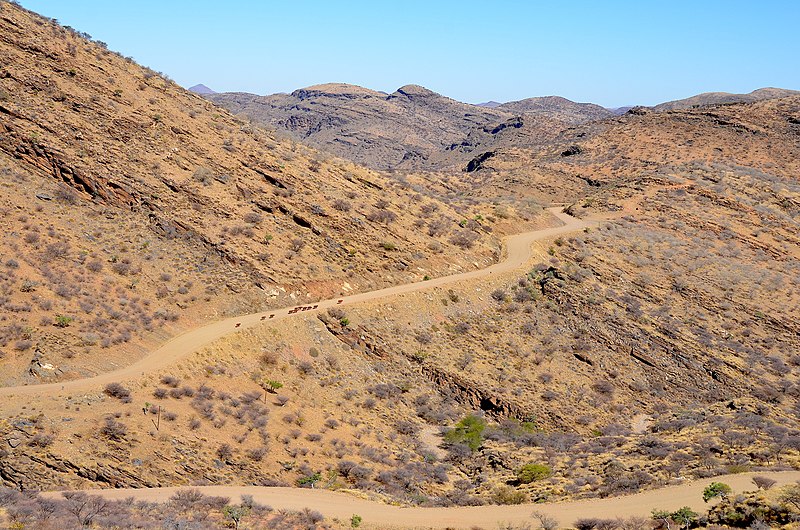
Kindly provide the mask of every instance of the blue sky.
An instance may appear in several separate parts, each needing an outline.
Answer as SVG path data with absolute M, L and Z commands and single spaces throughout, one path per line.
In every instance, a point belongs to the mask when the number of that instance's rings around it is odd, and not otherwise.
M 465 102 L 516 100 L 532 96 L 559 95 L 578 101 L 591 101 L 610 107 L 631 104 L 653 104 L 706 91 L 747 92 L 767 85 L 800 90 L 800 0 L 601 1 L 435 1 L 355 1 L 137 0 L 20 0 L 21 5 L 105 41 L 110 48 L 166 74 L 186 87 L 201 82 L 218 91 L 244 91 L 262 94 L 285 92 L 323 82 L 346 82 L 389 92 L 412 82 Z

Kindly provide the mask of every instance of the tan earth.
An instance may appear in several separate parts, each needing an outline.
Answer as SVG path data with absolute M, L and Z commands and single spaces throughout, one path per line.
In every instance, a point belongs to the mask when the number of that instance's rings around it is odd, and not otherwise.
M 301 510 L 308 507 L 320 512 L 327 518 L 348 519 L 354 514 L 359 514 L 367 525 L 375 525 L 380 528 L 494 528 L 499 523 L 523 523 L 532 521 L 531 513 L 538 512 L 557 519 L 561 527 L 572 525 L 577 519 L 593 517 L 613 518 L 620 517 L 649 517 L 653 509 L 675 510 L 685 505 L 697 511 L 703 511 L 709 506 L 702 501 L 702 491 L 712 480 L 706 479 L 621 497 L 548 504 L 526 504 L 510 506 L 493 505 L 474 507 L 429 508 L 389 506 L 332 491 L 308 489 L 235 486 L 209 486 L 197 488 L 202 494 L 235 498 L 242 495 L 252 495 L 255 501 L 268 505 L 275 509 Z M 142 501 L 163 502 L 181 488 L 169 488 L 99 490 L 94 493 L 109 499 L 119 500 L 129 498 Z M 715 477 L 714 480 L 729 484 L 736 493 L 753 489 L 751 480 L 755 472 Z M 776 487 L 800 480 L 800 471 L 760 473 L 777 481 Z M 50 492 L 44 496 L 57 497 L 60 493 Z
M 226 335 L 258 325 L 264 321 L 276 321 L 295 314 L 319 311 L 340 305 L 369 301 L 479 278 L 514 270 L 526 263 L 530 256 L 532 242 L 581 230 L 595 223 L 575 218 L 561 212 L 561 207 L 548 210 L 565 224 L 559 226 L 510 236 L 505 240 L 506 248 L 504 259 L 490 267 L 465 273 L 448 276 L 417 283 L 401 285 L 346 297 L 326 300 L 307 306 L 298 306 L 306 310 L 297 311 L 297 305 L 267 312 L 261 312 L 224 319 L 187 332 L 175 337 L 137 362 L 129 366 L 93 377 L 65 382 L 0 388 L 0 397 L 14 397 L 44 395 L 53 396 L 102 386 L 116 381 L 133 379 L 155 370 L 169 366 L 185 356 Z

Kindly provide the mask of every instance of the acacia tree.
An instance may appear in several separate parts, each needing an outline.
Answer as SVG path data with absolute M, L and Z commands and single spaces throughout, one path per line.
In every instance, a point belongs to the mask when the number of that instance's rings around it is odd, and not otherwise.
M 690 528 L 691 524 L 697 520 L 698 514 L 686 506 L 684 506 L 671 514 L 672 519 L 677 523 L 687 530 Z
M 672 516 L 671 512 L 664 510 L 658 510 L 654 509 L 651 516 L 653 520 L 660 522 L 667 530 L 671 530 Z
M 779 502 L 793 506 L 796 509 L 800 510 L 800 482 L 788 485 L 782 488 L 778 498 Z
M 543 530 L 556 530 L 558 527 L 558 521 L 555 519 L 543 513 L 536 511 L 534 511 L 531 515 L 531 517 L 539 521 L 539 527 Z
M 652 519 L 660 522 L 667 530 L 671 530 L 671 523 L 675 522 L 685 529 L 688 530 L 692 524 L 697 520 L 698 514 L 692 510 L 687 505 L 675 511 L 671 512 L 664 510 L 653 510 L 651 515 Z
M 754 476 L 751 480 L 756 486 L 758 488 L 762 490 L 767 490 L 776 484 L 776 480 L 767 477 L 761 476 Z
M 226 505 L 222 511 L 224 516 L 232 521 L 235 529 L 239 529 L 242 518 L 246 517 L 250 512 L 250 507 L 243 505 Z
M 731 487 L 725 483 L 717 482 L 713 482 L 703 490 L 703 498 L 704 502 L 708 502 L 711 498 L 720 497 L 724 500 L 728 498 L 727 497 L 732 491 Z
M 90 528 L 96 517 L 105 513 L 108 511 L 109 505 L 106 500 L 98 496 L 90 496 L 83 492 L 79 491 L 70 491 L 62 494 L 66 501 L 66 506 L 67 510 L 76 517 L 82 528 Z

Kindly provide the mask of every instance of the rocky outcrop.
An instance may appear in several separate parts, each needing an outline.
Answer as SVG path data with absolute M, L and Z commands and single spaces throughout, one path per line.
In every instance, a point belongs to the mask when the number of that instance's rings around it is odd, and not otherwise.
M 496 155 L 496 153 L 490 151 L 481 154 L 472 159 L 467 165 L 465 169 L 466 172 L 474 172 L 479 170 L 483 168 L 483 163 L 490 158 Z
M 354 350 L 370 357 L 378 358 L 390 363 L 401 358 L 408 360 L 417 372 L 434 384 L 438 391 L 475 410 L 481 410 L 497 419 L 511 418 L 523 421 L 531 421 L 546 416 L 551 424 L 564 425 L 563 421 L 551 412 L 542 407 L 533 408 L 500 393 L 482 383 L 471 379 L 464 374 L 425 362 L 408 353 L 392 347 L 371 334 L 364 327 L 352 328 L 343 326 L 336 320 L 323 313 L 317 316 L 330 333 Z

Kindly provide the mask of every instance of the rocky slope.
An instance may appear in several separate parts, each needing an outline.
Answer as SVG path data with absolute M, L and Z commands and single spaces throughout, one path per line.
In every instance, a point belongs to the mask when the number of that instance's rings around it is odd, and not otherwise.
M 453 238 L 465 232 L 458 222 L 480 213 L 453 201 L 450 205 L 426 197 L 378 173 L 318 153 L 247 124 L 160 76 L 59 25 L 4 2 L 0 12 L 0 166 L 4 176 L 0 199 L 0 216 L 3 224 L 0 359 L 5 368 L 0 381 L 84 375 L 102 369 L 101 356 L 109 364 L 128 362 L 147 338 L 161 340 L 159 329 L 180 327 L 228 313 L 244 312 L 253 308 L 415 280 L 492 261 L 497 244 L 488 224 L 474 230 L 456 244 Z
M 578 103 L 559 96 L 549 96 L 545 97 L 535 97 L 501 104 L 497 108 L 521 115 L 552 117 L 571 125 L 608 118 L 614 115 L 612 111 L 598 105 L 589 103 Z
M 755 90 L 746 94 L 738 94 L 722 92 L 711 92 L 699 94 L 688 98 L 662 103 L 653 107 L 656 111 L 678 110 L 713 105 L 736 103 L 743 103 L 782 98 L 800 94 L 798 91 L 768 87 Z
M 326 84 L 301 89 L 288 94 L 278 94 L 262 97 L 250 94 L 237 93 L 208 96 L 210 100 L 237 114 L 243 115 L 257 123 L 265 124 L 298 140 L 362 164 L 382 169 L 424 162 L 430 155 L 460 142 L 473 129 L 504 121 L 512 117 L 510 113 L 464 104 L 440 95 L 417 85 L 407 85 L 388 95 L 361 87 L 343 84 Z
M 272 136 L 47 19 L 3 3 L 0 9 L 0 220 L 6 235 L 0 244 L 0 363 L 5 381 L 84 376 L 138 356 L 142 348 L 193 324 L 229 313 L 482 266 L 495 259 L 496 233 L 537 221 L 537 202 L 564 202 L 569 212 L 609 219 L 597 228 L 542 245 L 529 269 L 474 283 L 259 326 L 215 342 L 160 373 L 59 399 L 6 399 L 0 406 L 0 482 L 29 488 L 241 483 L 353 488 L 380 498 L 419 504 L 467 504 L 613 495 L 675 480 L 765 467 L 800 466 L 799 294 L 795 288 L 800 264 L 800 96 L 716 107 L 658 112 L 637 108 L 622 116 L 567 126 L 446 101 L 416 86 L 388 95 L 337 84 L 289 96 L 313 109 L 316 100 L 347 107 L 357 123 L 362 100 L 382 109 L 394 105 L 432 127 L 441 113 L 463 113 L 440 127 L 467 144 L 437 154 L 459 171 L 386 176 Z M 385 127 L 367 137 L 386 142 Z M 503 127 L 480 121 L 503 117 Z
M 237 93 L 208 95 L 208 99 L 257 123 L 264 124 L 297 140 L 362 164 L 379 169 L 441 169 L 470 159 L 469 154 L 482 146 L 493 145 L 497 134 L 507 128 L 519 128 L 523 122 L 535 137 L 548 137 L 569 125 L 611 116 L 610 112 L 596 105 L 575 103 L 558 97 L 536 98 L 499 105 L 471 105 L 456 101 L 416 85 L 406 85 L 390 95 L 348 84 L 325 84 L 301 89 L 289 94 L 278 94 L 262 97 L 251 94 Z
M 441 295 L 441 306 L 430 319 L 402 329 L 395 324 L 411 316 L 400 311 L 394 319 L 351 318 L 365 329 L 362 336 L 392 336 L 392 345 L 446 386 L 480 391 L 473 404 L 514 432 L 504 418 L 535 419 L 546 435 L 492 434 L 480 452 L 463 453 L 457 468 L 475 478 L 489 466 L 505 469 L 506 481 L 527 460 L 557 468 L 548 481 L 521 489 L 542 498 L 563 491 L 606 494 L 632 490 L 682 474 L 702 476 L 728 469 L 753 469 L 778 463 L 797 467 L 800 444 L 800 380 L 795 376 L 800 333 L 800 298 L 793 286 L 800 270 L 800 96 L 749 103 L 662 113 L 639 110 L 618 119 L 568 130 L 552 144 L 531 149 L 500 149 L 484 161 L 479 181 L 450 183 L 474 194 L 495 197 L 502 185 L 560 198 L 581 197 L 567 209 L 577 215 L 616 211 L 616 219 L 596 230 L 557 240 L 541 250 L 541 261 L 527 273 L 497 286 Z

